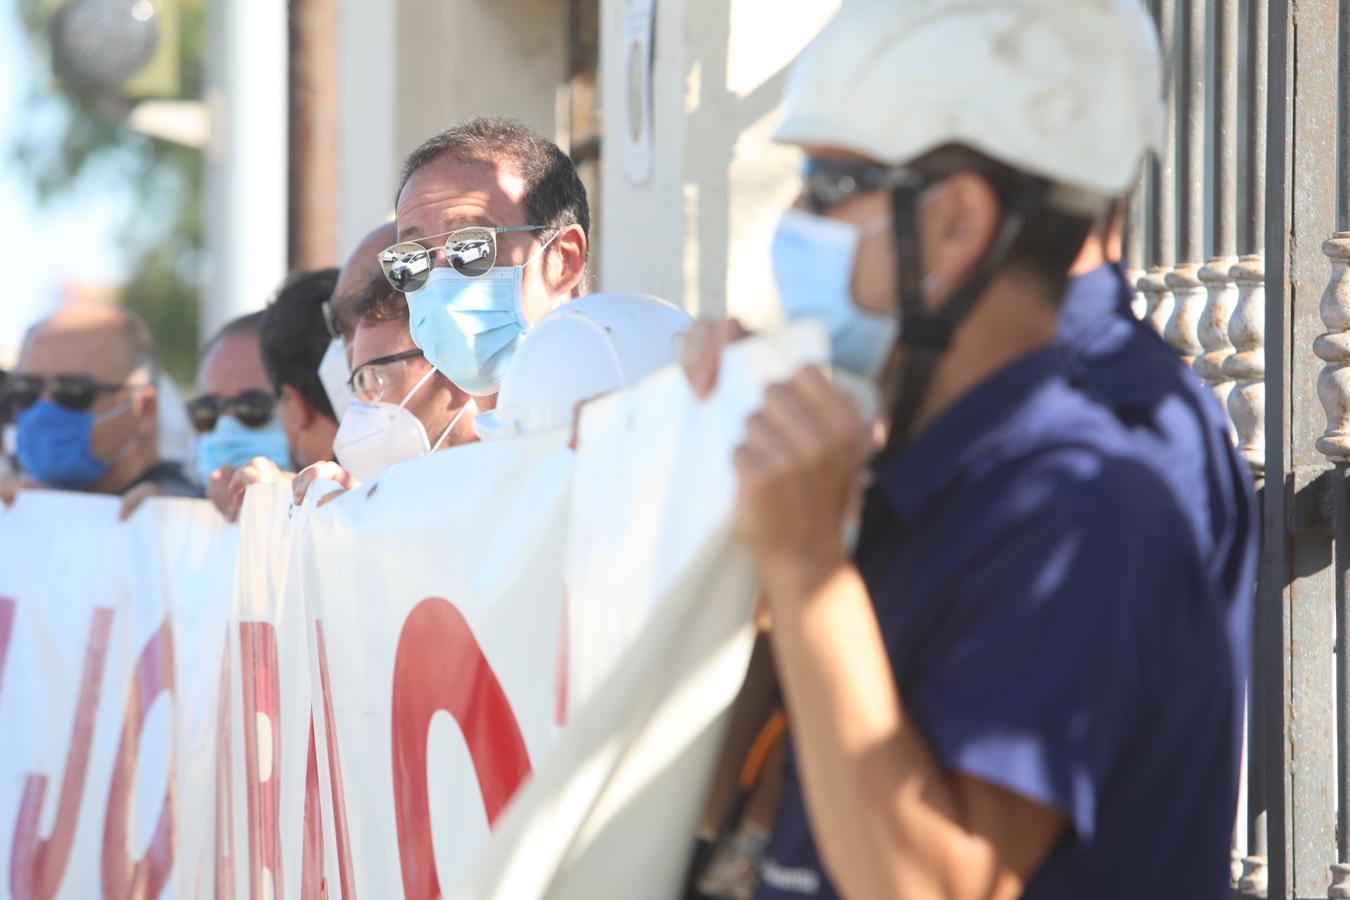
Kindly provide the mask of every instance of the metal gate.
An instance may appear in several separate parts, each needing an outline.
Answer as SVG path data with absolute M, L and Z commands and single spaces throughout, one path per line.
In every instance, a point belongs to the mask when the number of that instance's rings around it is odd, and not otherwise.
M 1226 404 L 1236 442 L 1253 471 L 1263 513 L 1244 788 L 1234 838 L 1234 885 L 1242 895 L 1276 898 L 1350 897 L 1350 652 L 1350 638 L 1350 271 L 1350 0 L 1152 0 L 1166 54 L 1172 62 L 1168 89 L 1169 129 L 1164 156 L 1151 165 L 1130 204 L 1125 256 L 1136 269 L 1136 312 L 1159 332 Z

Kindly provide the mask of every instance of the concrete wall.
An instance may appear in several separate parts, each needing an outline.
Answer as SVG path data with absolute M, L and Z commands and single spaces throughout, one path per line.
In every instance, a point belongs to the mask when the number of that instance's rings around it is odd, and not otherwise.
M 362 235 L 391 214 L 402 158 L 422 141 L 446 127 L 479 114 L 501 114 L 521 118 L 546 137 L 557 138 L 557 94 L 565 73 L 566 2 L 559 0 L 397 0 L 339 0 L 340 74 L 340 251 L 346 255 Z
M 769 260 L 769 244 L 777 217 L 795 195 L 799 154 L 769 141 L 778 116 L 787 67 L 838 6 L 834 0 L 701 0 L 683 3 L 657 0 L 652 84 L 654 172 L 650 182 L 633 184 L 622 165 L 623 137 L 617 127 L 628 99 L 623 0 L 603 0 L 601 92 L 606 128 L 602 190 L 604 224 L 601 286 L 608 290 L 642 290 L 663 296 L 702 316 L 736 315 L 753 325 L 768 325 L 779 317 Z

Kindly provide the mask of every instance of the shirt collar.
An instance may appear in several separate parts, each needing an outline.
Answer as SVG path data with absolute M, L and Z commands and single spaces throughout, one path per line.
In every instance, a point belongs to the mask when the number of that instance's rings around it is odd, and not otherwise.
M 1133 318 L 1130 308 L 1132 293 L 1128 280 L 1120 265 L 1108 262 L 1072 279 L 1067 288 L 1059 317 L 1060 336 L 1070 344 L 1089 342 L 1102 327 L 1103 323 L 1109 323 L 1122 315 Z
M 1020 359 L 987 379 L 946 410 L 928 427 L 892 457 L 875 465 L 874 483 L 889 500 L 902 524 L 912 525 L 927 507 L 975 461 L 987 457 L 1016 422 L 1016 414 L 1045 385 L 1052 382 L 1068 383 L 1071 371 L 1060 348 L 1052 345 Z

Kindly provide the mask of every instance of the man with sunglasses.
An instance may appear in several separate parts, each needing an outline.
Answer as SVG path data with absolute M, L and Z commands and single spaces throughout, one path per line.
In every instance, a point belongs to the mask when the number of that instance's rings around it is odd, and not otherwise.
M 1083 392 L 1055 339 L 1066 277 L 1093 221 L 1133 185 L 1143 158 L 1160 144 L 1162 63 L 1152 22 L 1136 0 L 1006 0 L 997 4 L 852 0 L 793 66 L 779 138 L 807 153 L 802 202 L 784 217 L 774 243 L 774 269 L 788 315 L 821 319 L 829 331 L 833 364 L 879 386 L 891 419 L 879 455 L 852 399 L 813 368 L 769 389 L 734 459 L 740 482 L 737 522 L 759 563 L 772 624 L 773 655 L 793 742 L 785 793 L 761 872 L 758 897 L 1225 897 L 1242 721 L 1242 634 L 1229 634 L 1221 588 L 1170 489 L 1112 413 Z M 688 343 L 691 381 L 706 389 L 715 377 L 714 348 L 731 330 L 706 327 Z M 857 549 L 844 543 L 864 483 Z
M 502 378 L 524 333 L 548 312 L 583 292 L 588 254 L 589 209 L 585 189 L 570 159 L 556 146 L 512 119 L 478 118 L 446 130 L 424 142 L 405 161 L 396 212 L 398 242 L 379 253 L 379 261 L 391 286 L 407 295 L 413 339 L 428 361 L 459 387 L 475 397 L 479 408 L 492 408 Z
M 518 121 L 496 117 L 479 117 L 441 132 L 424 142 L 406 158 L 396 208 L 397 239 L 376 256 L 389 286 L 406 297 L 412 346 L 459 390 L 473 398 L 472 410 L 494 409 L 501 381 L 525 332 L 545 315 L 585 291 L 590 216 L 585 187 L 568 155 Z M 318 465 L 293 482 L 298 501 L 317 476 L 350 486 L 360 482 L 340 466 Z M 409 426 L 406 450 L 418 446 Z M 358 374 L 360 355 L 353 352 L 353 373 Z
M 142 323 L 129 313 L 113 305 L 79 302 L 66 304 L 27 332 L 15 370 L 4 380 L 0 400 L 17 422 L 17 451 L 22 481 L 11 477 L 0 484 L 0 499 L 10 503 L 22 485 L 125 496 L 129 501 L 148 491 L 173 496 L 200 496 L 177 464 L 164 461 L 159 456 L 156 389 L 157 359 L 150 335 Z
M 263 362 L 275 399 L 275 415 L 285 436 L 290 466 L 281 466 L 267 456 L 258 456 L 235 468 L 224 491 L 218 493 L 224 504 L 219 509 L 229 522 L 237 521 L 245 490 L 250 484 L 290 482 L 297 470 L 333 457 L 333 442 L 338 426 L 334 403 L 323 380 L 322 364 L 328 355 L 334 337 L 328 313 L 339 273 L 336 267 L 292 274 L 284 281 L 262 317 L 260 343 Z M 345 372 L 345 353 L 339 357 Z
M 235 470 L 261 456 L 279 469 L 294 469 L 285 433 L 276 414 L 275 395 L 263 361 L 261 345 L 262 311 L 237 318 L 224 326 L 205 346 L 199 368 L 196 394 L 186 406 L 196 436 L 196 473 L 206 487 L 207 497 L 228 517 L 233 506 L 229 486 Z

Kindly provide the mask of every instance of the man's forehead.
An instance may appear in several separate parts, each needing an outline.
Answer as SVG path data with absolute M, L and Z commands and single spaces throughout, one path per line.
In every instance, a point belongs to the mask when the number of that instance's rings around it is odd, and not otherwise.
M 29 374 L 53 375 L 60 374 L 91 374 L 107 380 L 119 380 L 126 376 L 131 366 L 131 354 L 124 330 L 106 325 L 76 327 L 56 326 L 48 324 L 34 329 L 24 342 L 16 369 Z
M 400 195 L 396 215 L 399 240 L 412 240 L 471 226 L 497 227 L 524 223 L 522 206 L 524 183 L 511 166 L 488 162 L 465 162 L 446 157 L 427 164 L 412 175 Z

